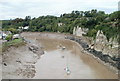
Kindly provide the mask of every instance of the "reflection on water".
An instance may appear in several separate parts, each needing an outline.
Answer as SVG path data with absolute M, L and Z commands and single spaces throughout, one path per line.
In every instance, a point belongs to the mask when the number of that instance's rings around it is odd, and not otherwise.
M 81 52 L 81 48 L 75 43 L 68 40 L 62 40 L 46 38 L 42 37 L 42 38 L 37 39 L 40 44 L 42 44 L 43 48 L 46 52 L 45 53 L 41 58 L 36 64 L 36 72 L 37 72 L 35 77 L 33 78 L 42 79 L 110 79 L 117 78 L 117 75 L 114 74 L 110 71 L 103 65 L 98 62 L 88 55 Z M 66 71 L 64 69 L 68 66 L 70 69 L 71 73 L 70 75 L 66 75 Z M 61 46 L 63 46 L 67 49 L 63 50 L 61 49 Z

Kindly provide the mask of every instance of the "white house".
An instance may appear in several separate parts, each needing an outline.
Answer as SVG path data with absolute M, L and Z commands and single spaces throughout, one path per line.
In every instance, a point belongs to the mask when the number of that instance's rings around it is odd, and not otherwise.
M 19 29 L 23 29 L 25 27 L 20 26 Z
M 29 29 L 29 26 L 25 26 L 25 27 L 20 26 L 19 29 L 25 30 Z
M 20 38 L 20 35 L 19 34 L 15 34 L 14 36 L 13 34 L 13 39 Z
M 29 26 L 26 26 L 22 29 L 26 30 L 29 29 Z
M 1 31 L 0 35 L 1 34 L 0 36 L 3 38 L 1 39 L 5 39 L 9 34 L 13 34 L 9 31 Z

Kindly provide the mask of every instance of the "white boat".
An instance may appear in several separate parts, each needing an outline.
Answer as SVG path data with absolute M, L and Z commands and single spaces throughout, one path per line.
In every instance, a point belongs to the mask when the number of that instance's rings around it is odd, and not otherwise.
M 68 67 L 65 68 L 67 75 L 70 75 L 71 72 Z
M 67 47 L 62 47 L 62 50 L 65 50 L 66 48 Z

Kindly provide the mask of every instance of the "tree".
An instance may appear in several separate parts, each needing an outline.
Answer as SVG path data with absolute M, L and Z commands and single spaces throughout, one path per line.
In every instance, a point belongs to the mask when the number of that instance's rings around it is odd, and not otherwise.
M 110 14 L 110 19 L 113 21 L 120 19 L 120 11 L 117 11 Z
M 38 32 L 42 32 L 45 31 L 45 27 L 42 27 L 38 29 L 40 31 Z
M 92 17 L 91 13 L 89 12 L 91 11 L 85 11 L 84 14 L 85 17 Z
M 9 28 L 8 31 L 10 31 L 14 34 L 16 34 L 17 33 L 17 29 L 13 28 Z
M 47 25 L 46 27 L 46 31 L 51 31 L 52 29 L 51 25 Z
M 65 13 L 63 14 L 59 17 L 49 15 L 45 16 L 39 16 L 41 17 L 31 19 L 31 17 L 30 16 L 26 16 L 25 19 L 19 18 L 18 18 L 11 20 L 3 20 L 2 23 L 3 21 L 2 28 L 5 30 L 9 30 L 13 33 L 17 33 L 17 29 L 21 26 L 26 27 L 24 26 L 29 26 L 29 31 L 31 31 L 36 32 L 34 31 L 40 32 L 47 31 L 52 32 L 56 32 L 58 31 L 72 34 L 73 32 L 73 28 L 79 26 L 83 28 L 85 28 L 89 29 L 88 34 L 88 36 L 95 37 L 96 31 L 101 30 L 102 30 L 105 35 L 106 35 L 108 39 L 112 37 L 113 37 L 113 38 L 118 36 L 119 24 L 120 26 L 119 21 L 120 17 L 119 14 L 120 16 L 120 11 L 116 11 L 110 14 L 105 14 L 105 12 L 103 11 L 98 11 L 95 9 L 91 9 L 93 10 L 85 11 L 73 11 L 70 13 Z M 60 27 L 58 27 L 58 23 L 62 23 L 62 26 Z
M 31 20 L 31 16 L 26 16 L 25 19 L 25 21 L 27 21 Z
M 88 31 L 87 36 L 92 37 L 95 39 L 96 37 L 97 31 L 98 30 L 92 29 Z

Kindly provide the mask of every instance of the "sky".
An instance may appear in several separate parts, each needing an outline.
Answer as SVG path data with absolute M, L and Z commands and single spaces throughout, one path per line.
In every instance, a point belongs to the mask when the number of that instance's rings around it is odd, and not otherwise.
M 44 16 L 49 15 L 60 16 L 61 14 L 68 13 L 72 12 L 74 10 L 83 11 L 92 10 L 90 9 L 95 9 L 99 10 L 104 11 L 107 13 L 111 13 L 118 10 L 118 4 L 119 0 L 0 0 L 0 20 L 4 20 L 18 18 L 25 18 L 25 16 L 31 16 L 32 18 L 35 17 L 43 16 L 44 14 Z

